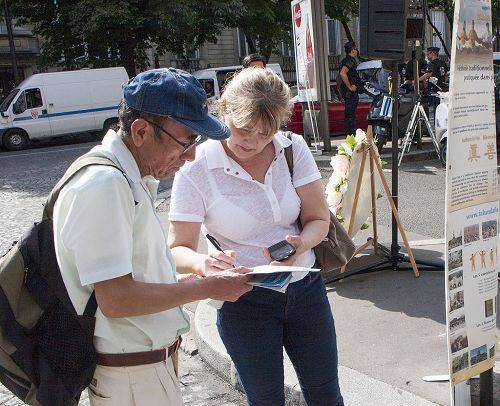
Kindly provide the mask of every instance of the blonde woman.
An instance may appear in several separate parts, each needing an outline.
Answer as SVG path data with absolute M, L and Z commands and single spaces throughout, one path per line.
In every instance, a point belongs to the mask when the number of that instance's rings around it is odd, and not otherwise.
M 329 225 L 329 215 L 320 174 L 311 153 L 302 137 L 294 135 L 291 141 L 278 131 L 281 123 L 287 120 L 290 110 L 288 86 L 269 69 L 245 69 L 229 82 L 220 101 L 220 117 L 232 131 L 228 141 L 206 141 L 197 151 L 197 159 L 185 165 L 175 177 L 171 202 L 169 241 L 179 272 L 194 273 L 203 276 L 242 264 L 251 267 L 272 263 L 266 248 L 286 238 L 297 251 L 291 258 L 278 264 L 314 267 L 316 261 L 312 248 L 326 236 Z M 235 365 L 247 395 L 249 405 L 284 406 L 283 346 L 287 352 L 297 373 L 304 397 L 310 405 L 343 405 L 337 374 L 337 352 L 334 322 L 324 286 L 319 273 L 310 273 L 302 279 L 293 281 L 285 293 L 256 287 L 233 304 L 226 301 L 216 316 L 219 333 Z M 200 228 L 218 240 L 224 252 L 216 251 L 209 243 L 210 254 L 204 255 L 196 252 Z M 291 180 L 283 149 L 291 144 L 293 149 L 294 168 Z M 303 227 L 301 231 L 297 224 L 299 217 Z

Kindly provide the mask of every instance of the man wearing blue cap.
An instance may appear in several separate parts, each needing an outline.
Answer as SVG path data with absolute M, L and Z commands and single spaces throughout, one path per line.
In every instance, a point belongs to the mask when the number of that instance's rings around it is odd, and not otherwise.
M 194 159 L 196 145 L 202 136 L 220 140 L 230 136 L 229 128 L 207 113 L 205 92 L 197 80 L 188 73 L 170 68 L 151 70 L 140 74 L 123 85 L 123 98 L 118 111 L 120 127 L 117 132 L 110 130 L 99 145 L 87 154 L 107 157 L 122 171 L 110 166 L 90 166 L 78 172 L 62 190 L 55 205 L 53 218 L 56 253 L 65 285 L 76 311 L 81 315 L 94 288 L 97 304 L 94 344 L 97 352 L 97 365 L 89 391 L 91 405 L 107 404 L 112 405 L 182 405 L 182 399 L 171 356 L 178 348 L 180 335 L 189 330 L 189 319 L 181 306 L 186 303 L 207 298 L 234 301 L 250 289 L 246 268 L 238 268 L 203 278 L 189 276 L 177 281 L 175 265 L 161 224 L 155 212 L 154 206 L 159 180 L 172 176 L 186 161 Z

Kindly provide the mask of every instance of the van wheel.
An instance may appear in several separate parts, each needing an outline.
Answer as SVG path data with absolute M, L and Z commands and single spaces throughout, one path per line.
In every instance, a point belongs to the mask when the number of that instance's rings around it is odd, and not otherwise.
M 445 142 L 443 143 L 441 143 L 441 149 L 440 147 L 439 157 L 440 161 L 444 167 L 446 167 L 447 157 L 447 143 Z
M 103 125 L 103 132 L 102 136 L 103 136 L 107 133 L 109 129 L 117 130 L 118 128 L 118 118 L 110 118 L 106 120 L 105 121 Z
M 21 150 L 25 148 L 28 142 L 29 138 L 25 131 L 18 129 L 13 129 L 6 132 L 3 137 L 3 143 L 4 147 L 8 150 L 13 151 Z

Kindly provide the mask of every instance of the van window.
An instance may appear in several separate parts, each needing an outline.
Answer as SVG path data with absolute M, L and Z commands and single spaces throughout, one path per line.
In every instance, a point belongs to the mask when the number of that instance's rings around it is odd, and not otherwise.
M 23 91 L 15 102 L 13 106 L 13 113 L 15 114 L 19 114 L 23 113 L 26 109 L 26 101 L 25 92 Z
M 225 70 L 226 71 L 217 72 L 217 79 L 219 86 L 220 93 L 222 93 L 227 82 L 228 81 L 233 77 L 235 73 L 239 72 L 242 69 L 238 69 L 238 70 L 231 71 Z
M 13 89 L 4 99 L 0 105 L 0 110 L 1 112 L 5 112 L 8 108 L 10 105 L 12 101 L 19 92 L 21 90 L 17 89 Z
M 199 79 L 199 81 L 204 89 L 207 96 L 207 98 L 213 97 L 215 95 L 214 88 L 214 81 L 211 79 Z
M 38 88 L 34 88 L 32 89 L 28 89 L 25 91 L 26 95 L 27 108 L 29 109 L 41 107 L 43 106 L 43 102 L 40 89 Z

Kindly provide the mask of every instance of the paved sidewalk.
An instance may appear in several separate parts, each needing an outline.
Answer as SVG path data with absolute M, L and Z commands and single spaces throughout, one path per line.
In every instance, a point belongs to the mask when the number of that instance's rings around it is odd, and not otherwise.
M 437 404 L 449 405 L 449 391 L 447 383 L 426 383 L 421 378 L 427 375 L 442 375 L 447 373 L 447 363 L 443 272 L 422 272 L 421 278 L 415 278 L 412 271 L 379 271 L 374 273 L 353 276 L 344 280 L 327 285 L 328 296 L 335 318 L 339 352 L 339 370 L 340 384 L 346 405 L 358 406 L 405 405 L 425 406 Z M 195 314 L 195 328 L 198 348 L 202 357 L 220 374 L 233 384 L 237 384 L 236 375 L 215 327 L 216 311 L 205 303 L 200 303 Z M 409 235 L 415 243 L 414 255 L 427 259 L 442 259 L 443 243 L 437 240 L 423 241 L 421 236 Z M 305 405 L 294 370 L 285 354 L 285 380 L 288 405 Z M 353 266 L 362 266 L 373 260 L 374 256 L 364 255 L 354 261 Z M 390 230 L 380 231 L 382 241 L 387 241 Z M 357 240 L 365 240 L 362 235 Z

